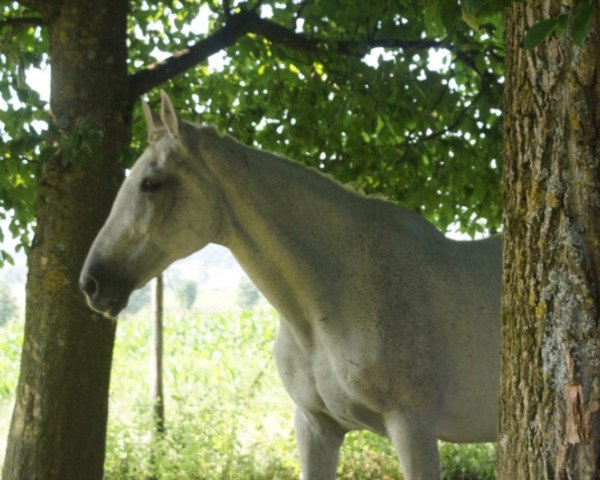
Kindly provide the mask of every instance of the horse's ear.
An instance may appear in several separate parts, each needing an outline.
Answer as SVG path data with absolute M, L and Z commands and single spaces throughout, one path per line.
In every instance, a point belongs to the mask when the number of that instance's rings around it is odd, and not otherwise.
M 162 122 L 171 136 L 176 140 L 178 140 L 180 136 L 179 127 L 179 120 L 177 116 L 171 100 L 167 93 L 163 90 L 161 90 L 161 116 Z
M 142 109 L 147 126 L 148 134 L 148 140 L 152 139 L 153 134 L 161 125 L 161 120 L 152 111 L 150 107 L 143 97 L 141 97 L 141 103 Z

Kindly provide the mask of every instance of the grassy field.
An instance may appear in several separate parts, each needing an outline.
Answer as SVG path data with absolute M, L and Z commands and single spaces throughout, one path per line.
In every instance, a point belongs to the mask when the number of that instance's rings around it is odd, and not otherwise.
M 150 320 L 148 315 L 141 314 L 120 320 L 113 367 L 105 476 L 106 480 L 145 479 L 154 476 L 161 479 L 298 479 L 299 470 L 292 424 L 293 405 L 282 388 L 276 374 L 271 348 L 278 324 L 275 313 L 269 308 L 258 308 L 252 311 L 223 314 L 184 314 L 167 318 L 165 324 L 165 388 L 166 432 L 160 439 L 151 435 L 153 422 L 149 394 Z M 365 432 L 355 432 L 349 435 L 343 447 L 340 468 L 340 479 L 399 479 L 398 463 L 388 440 Z M 0 328 L 0 465 L 3 458 L 6 437 L 17 377 L 22 326 L 15 321 Z M 463 445 L 441 444 L 443 477 L 447 479 L 493 479 L 494 449 L 492 445 Z

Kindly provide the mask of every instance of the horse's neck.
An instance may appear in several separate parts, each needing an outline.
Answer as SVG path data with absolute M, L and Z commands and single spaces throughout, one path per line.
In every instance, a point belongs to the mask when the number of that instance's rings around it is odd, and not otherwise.
M 309 333 L 310 328 L 306 323 L 323 313 L 319 311 L 323 285 L 333 282 L 342 265 L 337 249 L 340 236 L 352 220 L 351 210 L 357 196 L 316 172 L 273 155 L 237 145 L 235 154 L 222 157 L 214 166 L 227 204 L 227 232 L 224 242 L 263 293 L 290 322 L 296 322 L 296 329 Z

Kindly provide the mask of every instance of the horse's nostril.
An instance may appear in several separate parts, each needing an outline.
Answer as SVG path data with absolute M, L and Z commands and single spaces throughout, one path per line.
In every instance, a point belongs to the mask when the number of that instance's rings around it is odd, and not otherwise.
M 99 288 L 98 283 L 93 277 L 88 277 L 81 285 L 81 287 L 83 291 L 89 298 L 93 298 L 95 297 L 97 293 Z

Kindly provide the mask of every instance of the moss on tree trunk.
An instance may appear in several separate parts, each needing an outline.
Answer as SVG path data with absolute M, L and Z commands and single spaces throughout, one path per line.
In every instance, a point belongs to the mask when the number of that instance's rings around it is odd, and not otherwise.
M 551 478 L 590 479 L 599 477 L 600 393 L 600 150 L 600 33 L 596 15 L 583 49 L 566 37 L 552 37 L 532 51 L 522 49 L 525 32 L 537 22 L 576 8 L 574 1 L 536 0 L 529 2 L 514 2 L 506 13 L 506 73 L 504 131 L 505 169 L 503 339 L 498 479 L 538 479 Z
M 126 74 L 126 2 L 122 0 L 62 0 L 40 4 L 49 30 L 52 73 L 51 104 L 53 120 L 64 138 L 77 132 L 96 154 L 98 158 L 87 158 L 85 148 L 77 152 L 72 162 L 65 162 L 65 152 L 58 154 L 43 166 L 39 176 L 36 210 L 37 224 L 29 258 L 29 271 L 27 283 L 26 323 L 21 372 L 3 472 L 4 480 L 101 479 L 104 456 L 110 370 L 115 325 L 93 313 L 87 308 L 78 289 L 78 277 L 87 249 L 106 216 L 122 175 L 119 160 L 122 149 L 127 145 L 131 127 Z M 99 141 L 89 134 L 94 130 L 103 131 L 103 139 Z

